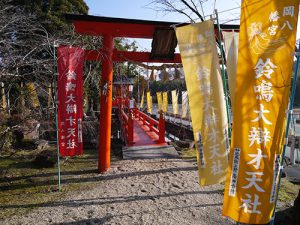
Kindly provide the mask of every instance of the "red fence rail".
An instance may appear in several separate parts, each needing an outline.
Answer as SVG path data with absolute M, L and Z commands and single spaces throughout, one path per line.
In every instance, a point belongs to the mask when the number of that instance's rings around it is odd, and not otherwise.
M 129 107 L 129 101 L 131 101 L 127 98 L 122 98 L 118 97 L 116 98 L 112 101 L 113 108 L 114 107 L 118 107 L 118 108 L 122 106 L 120 105 L 126 106 L 124 107 Z
M 159 122 L 148 115 L 138 110 L 136 107 L 132 109 L 129 108 L 129 102 L 130 100 L 126 98 L 116 98 L 113 103 L 113 105 L 118 107 L 118 114 L 119 120 L 121 124 L 122 135 L 126 144 L 130 146 L 134 144 L 134 124 L 133 117 L 137 118 L 138 120 L 142 121 L 143 125 L 146 125 L 149 129 L 151 131 L 155 133 L 159 138 L 155 141 L 158 143 L 165 143 L 165 121 L 164 116 L 161 112 L 160 115 Z
M 152 118 L 148 115 L 142 112 L 137 109 L 134 109 L 134 115 L 138 120 L 142 121 L 143 125 L 146 125 L 149 129 L 149 130 L 154 132 L 155 133 L 159 136 L 159 140 L 158 138 L 157 143 L 165 143 L 165 122 L 164 117 L 162 113 L 160 113 L 160 116 L 159 121 L 156 120 Z
M 126 145 L 131 145 L 134 143 L 133 138 L 133 125 L 132 110 L 131 110 L 127 108 L 125 108 L 125 110 L 127 109 L 128 113 L 127 115 L 123 108 L 119 107 L 119 111 L 118 116 L 119 114 L 119 120 L 121 124 L 122 133 L 126 143 Z

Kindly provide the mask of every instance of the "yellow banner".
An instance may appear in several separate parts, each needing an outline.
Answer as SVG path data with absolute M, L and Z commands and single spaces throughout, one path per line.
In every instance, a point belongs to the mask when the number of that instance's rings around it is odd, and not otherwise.
M 182 118 L 186 118 L 187 117 L 188 109 L 188 98 L 187 91 L 182 91 Z
M 140 105 L 140 109 L 142 110 L 143 109 L 144 101 L 144 91 L 143 89 L 142 94 Z
M 233 32 L 222 32 L 222 33 L 224 40 L 225 49 L 226 57 L 226 64 L 228 77 L 228 81 L 230 96 L 231 104 L 233 107 L 234 103 L 234 95 L 235 89 L 236 75 L 237 63 L 238 55 L 238 51 L 239 33 L 237 32 L 231 31 Z
M 162 93 L 163 95 L 163 107 L 162 105 L 163 109 L 163 112 L 168 112 L 168 92 L 164 92 Z
M 227 130 L 227 120 L 224 94 L 223 90 L 221 74 L 215 39 L 214 26 L 212 20 L 200 23 L 194 24 L 177 28 L 176 33 L 183 65 L 189 100 L 190 112 L 192 120 L 193 131 L 196 144 L 200 183 L 202 185 L 209 185 L 219 183 L 225 179 L 227 168 L 227 150 L 225 134 Z
M 160 92 L 155 93 L 157 94 L 158 109 L 158 111 L 161 111 L 162 109 L 162 93 Z
M 152 114 L 152 97 L 150 93 L 150 91 L 148 91 L 147 94 L 147 112 L 151 114 Z
M 171 91 L 172 99 L 172 103 L 173 111 L 174 115 L 178 115 L 179 114 L 178 109 L 178 94 L 176 90 L 172 90 L 174 91 Z
M 295 45 L 299 1 L 291 0 L 244 0 L 242 4 L 238 64 L 236 80 L 235 103 L 233 109 L 233 132 L 228 173 L 226 181 L 223 210 L 223 214 L 241 223 L 254 224 L 267 224 L 271 219 L 276 199 L 278 176 L 280 169 L 280 157 L 283 149 L 285 129 L 286 124 L 285 119 L 288 106 Z
M 35 108 L 39 107 L 40 105 L 36 89 L 34 85 L 35 84 L 31 82 L 31 83 L 26 84 L 26 87 L 28 91 L 30 101 L 31 105 Z

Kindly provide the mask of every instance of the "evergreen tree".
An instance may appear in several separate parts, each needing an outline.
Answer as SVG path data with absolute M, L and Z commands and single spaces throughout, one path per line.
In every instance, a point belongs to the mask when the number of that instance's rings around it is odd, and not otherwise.
M 27 0 L 14 0 L 13 3 L 16 6 L 22 6 L 27 12 L 31 14 L 35 14 L 35 15 L 41 23 L 50 33 L 60 31 L 67 28 L 67 24 L 63 15 L 68 13 L 73 14 L 88 14 L 88 7 L 84 1 L 85 0 L 33 0 L 35 1 Z

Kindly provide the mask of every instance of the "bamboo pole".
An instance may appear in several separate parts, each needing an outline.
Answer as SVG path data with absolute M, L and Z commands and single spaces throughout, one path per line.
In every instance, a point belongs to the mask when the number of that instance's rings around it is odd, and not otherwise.
M 230 141 L 231 135 L 231 121 L 229 109 L 228 93 L 227 88 L 227 83 L 225 73 L 225 62 L 224 57 L 225 57 L 223 53 L 223 47 L 221 39 L 221 31 L 218 17 L 218 13 L 216 9 L 215 8 L 216 22 L 217 20 L 218 33 L 219 45 L 222 61 L 222 71 L 223 89 L 225 97 L 226 107 L 227 116 L 228 124 L 228 137 Z
M 60 153 L 59 144 L 58 121 L 58 103 L 57 99 L 58 95 L 57 92 L 58 82 L 58 78 L 57 71 L 55 66 L 57 62 L 56 61 L 56 47 L 58 47 L 54 40 L 54 43 L 53 48 L 54 46 L 53 55 L 53 68 L 54 74 L 56 77 L 56 83 L 55 100 L 54 102 L 55 106 L 55 117 L 56 125 L 57 143 L 57 158 L 58 176 L 58 191 L 62 190 L 61 189 L 61 179 L 60 162 Z
M 295 98 L 296 89 L 296 85 L 298 76 L 300 60 L 300 44 L 299 42 L 297 49 L 296 56 L 297 60 L 296 61 L 296 65 L 292 79 L 292 86 L 291 90 L 289 107 L 288 111 L 288 115 L 285 133 L 285 144 L 284 144 L 282 153 L 281 158 L 281 162 L 279 176 L 278 180 L 276 196 L 275 201 L 274 209 L 272 214 L 272 218 L 270 224 L 270 225 L 274 225 L 275 219 L 275 215 L 276 207 L 278 199 L 278 193 L 279 195 L 281 181 L 282 171 L 284 160 L 286 149 L 288 142 L 288 135 L 289 127 L 291 120 L 292 116 L 292 112 Z
M 219 22 L 217 9 L 215 9 L 215 14 L 217 23 L 218 31 L 219 46 L 221 55 L 222 63 L 222 74 L 223 88 L 225 97 L 226 107 L 227 116 L 228 124 L 228 139 L 230 142 L 231 138 L 231 119 L 229 110 L 229 106 L 228 95 L 229 97 L 227 90 L 227 83 L 225 73 L 225 62 L 224 57 L 225 57 L 223 53 L 223 47 L 221 37 L 221 31 Z M 240 223 L 238 222 L 235 224 L 240 225 Z

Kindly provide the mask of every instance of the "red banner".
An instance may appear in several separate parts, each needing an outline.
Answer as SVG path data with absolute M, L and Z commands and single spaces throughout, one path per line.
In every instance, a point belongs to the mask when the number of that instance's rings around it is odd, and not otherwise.
M 59 147 L 61 156 L 71 156 L 83 154 L 82 131 L 83 105 L 83 74 L 84 54 L 84 50 L 80 48 L 60 46 L 57 51 L 58 74 L 58 121 Z

